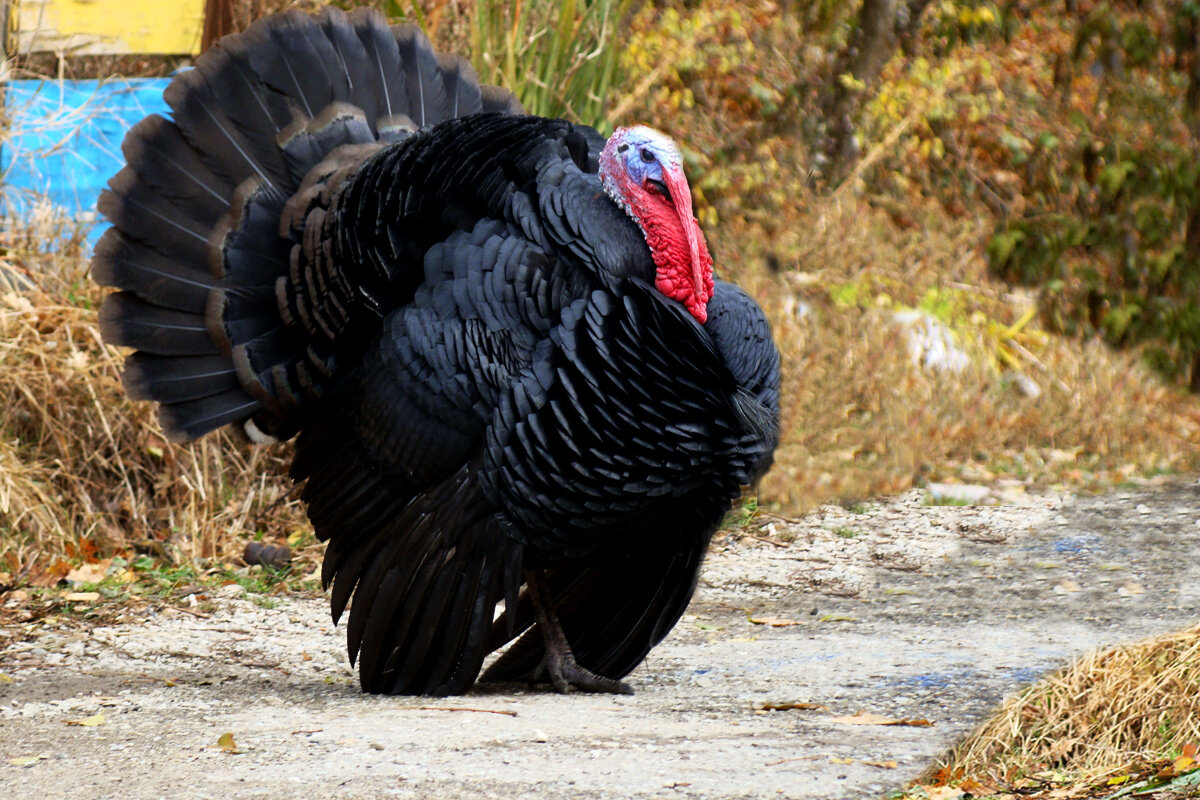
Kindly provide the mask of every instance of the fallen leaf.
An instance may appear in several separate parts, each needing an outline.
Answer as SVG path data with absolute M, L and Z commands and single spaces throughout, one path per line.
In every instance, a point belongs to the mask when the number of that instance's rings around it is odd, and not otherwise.
M 856 622 L 860 621 L 859 619 L 851 616 L 832 614 L 823 616 L 818 620 L 821 622 Z
M 834 723 L 856 725 L 907 726 L 914 727 L 931 727 L 933 723 L 925 719 L 895 719 L 869 713 L 860 712 L 851 716 L 836 717 L 829 720 Z
M 782 703 L 764 702 L 755 703 L 755 709 L 765 711 L 800 710 L 826 710 L 827 706 L 814 703 L 800 702 L 786 702 Z
M 1182 773 L 1191 769 L 1196 766 L 1197 762 L 1193 757 L 1182 755 L 1174 761 L 1173 768 L 1176 773 Z
M 1198 748 L 1196 744 L 1192 743 L 1188 743 L 1183 746 L 1181 750 L 1181 756 L 1196 759 L 1198 752 Z
M 24 756 L 22 757 L 18 757 L 10 758 L 8 762 L 10 765 L 19 767 L 28 766 L 44 759 L 46 756 Z
M 10 676 L 4 673 L 0 673 L 0 684 L 10 684 L 14 682 L 14 679 Z
M 898 766 L 898 762 L 894 761 L 863 761 L 865 765 L 888 769 L 896 769 Z
M 64 595 L 63 600 L 71 602 L 96 602 L 100 600 L 101 596 L 99 592 L 72 592 Z
M 226 732 L 219 737 L 217 745 L 223 752 L 230 754 L 239 754 L 242 752 L 235 743 L 232 732 Z
M 66 724 L 72 726 L 94 727 L 105 724 L 105 718 L 102 712 L 97 714 L 80 720 L 67 721 Z
M 109 558 L 92 564 L 84 564 L 77 568 L 70 570 L 65 576 L 66 580 L 75 583 L 95 584 L 103 581 L 111 564 L 113 559 Z
M 70 572 L 71 568 L 69 563 L 64 559 L 57 559 L 50 565 L 32 576 L 28 580 L 28 584 L 35 587 L 42 588 L 46 588 L 54 586 Z
M 748 621 L 753 624 L 760 625 L 764 625 L 772 627 L 786 627 L 807 624 L 803 621 L 770 617 L 747 617 Z
M 962 797 L 965 793 L 963 789 L 947 786 L 926 786 L 922 787 L 930 800 L 951 800 Z
M 854 763 L 853 759 L 849 758 L 842 758 L 830 756 L 830 761 L 833 763 L 847 765 Z

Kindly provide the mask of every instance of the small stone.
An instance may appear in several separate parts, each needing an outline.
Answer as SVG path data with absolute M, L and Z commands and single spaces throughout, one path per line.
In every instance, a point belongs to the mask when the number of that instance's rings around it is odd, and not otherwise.
M 929 498 L 935 502 L 942 501 L 958 502 L 970 504 L 978 504 L 983 502 L 991 496 L 992 490 L 986 486 L 969 484 L 958 484 L 930 483 L 927 488 Z

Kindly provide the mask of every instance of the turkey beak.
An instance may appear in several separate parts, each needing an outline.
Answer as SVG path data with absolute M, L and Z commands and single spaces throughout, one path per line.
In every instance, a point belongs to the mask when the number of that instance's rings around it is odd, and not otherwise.
M 692 198 L 690 188 L 681 168 L 663 169 L 663 181 L 666 185 L 669 197 L 677 213 L 689 247 L 694 295 L 698 307 L 694 309 L 700 322 L 706 321 L 706 304 L 710 297 L 705 274 L 705 264 L 701 254 L 703 250 L 707 256 L 707 249 L 693 212 Z

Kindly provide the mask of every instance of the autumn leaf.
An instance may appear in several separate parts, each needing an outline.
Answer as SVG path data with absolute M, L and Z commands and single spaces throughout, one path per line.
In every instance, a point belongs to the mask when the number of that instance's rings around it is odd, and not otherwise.
M 753 624 L 760 625 L 764 625 L 772 627 L 786 627 L 807 624 L 803 621 L 770 617 L 747 617 L 748 621 Z
M 65 575 L 65 579 L 74 583 L 95 584 L 103 581 L 113 560 L 109 558 L 92 564 L 84 564 L 77 568 L 71 570 Z
M 755 709 L 763 711 L 802 710 L 826 710 L 827 706 L 814 703 L 800 702 L 787 702 L 781 703 L 765 702 L 755 703 Z
M 863 764 L 876 767 L 888 769 L 896 769 L 898 766 L 898 762 L 894 761 L 864 761 Z
M 859 725 L 929 727 L 933 725 L 931 721 L 924 719 L 895 719 L 864 712 L 860 712 L 854 715 L 831 718 L 830 722 L 842 724 Z
M 965 793 L 963 789 L 947 786 L 927 786 L 923 788 L 930 800 L 949 800 L 962 797 Z
M 65 595 L 63 599 L 70 602 L 96 602 L 100 600 L 101 596 L 99 592 L 72 592 Z
M 80 720 L 75 720 L 67 721 L 66 724 L 70 726 L 95 727 L 105 724 L 105 718 L 102 712 L 97 714 Z
M 217 747 L 227 754 L 239 754 L 242 752 L 235 743 L 233 734 L 229 731 L 220 736 L 217 743 Z

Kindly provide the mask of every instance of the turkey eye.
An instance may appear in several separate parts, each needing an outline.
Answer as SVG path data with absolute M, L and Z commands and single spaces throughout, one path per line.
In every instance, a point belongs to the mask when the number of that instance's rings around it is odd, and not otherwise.
M 656 160 L 654 154 L 650 151 L 646 149 L 642 149 L 640 152 L 640 156 L 643 162 L 648 163 L 652 163 Z

